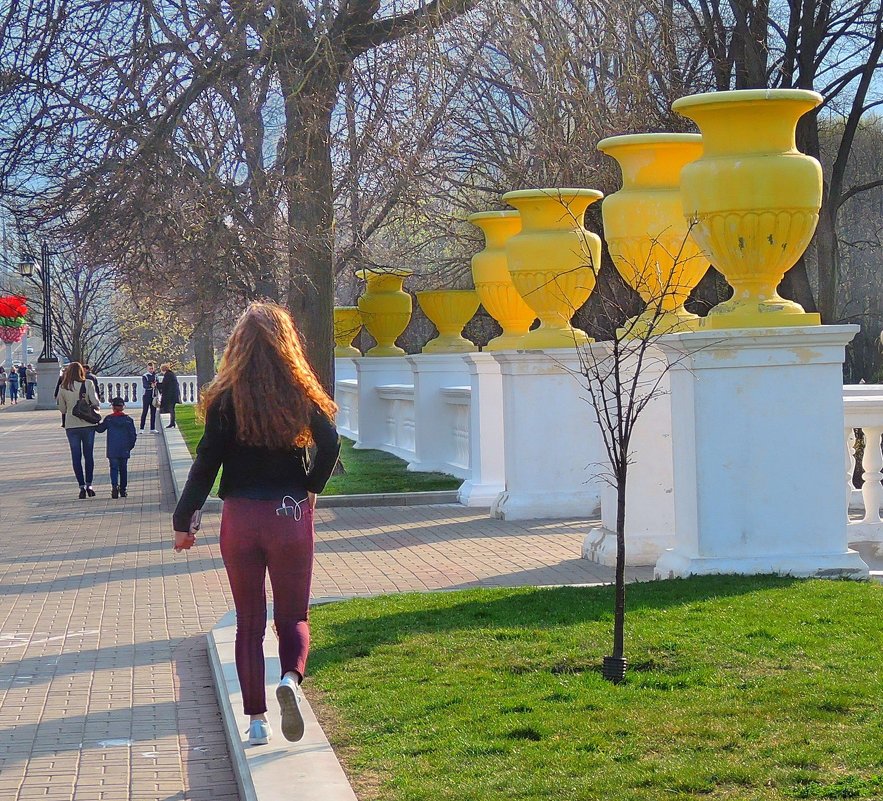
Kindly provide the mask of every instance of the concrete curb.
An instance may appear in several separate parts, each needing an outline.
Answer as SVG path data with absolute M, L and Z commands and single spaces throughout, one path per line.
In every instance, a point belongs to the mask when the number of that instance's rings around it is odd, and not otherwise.
M 317 504 L 320 508 L 349 507 L 411 506 L 416 505 L 449 504 L 458 503 L 456 490 L 404 493 L 341 495 L 323 495 L 318 497 Z M 176 499 L 179 499 L 189 473 L 193 461 L 188 448 L 178 428 L 167 428 L 169 415 L 158 415 L 159 425 L 168 456 Z M 202 509 L 207 512 L 221 511 L 224 501 L 214 496 L 209 496 Z
M 266 659 L 266 687 L 268 706 L 267 716 L 274 735 L 268 745 L 248 747 L 246 738 L 242 733 L 248 729 L 248 717 L 242 713 L 241 691 L 236 672 L 234 651 L 235 637 L 235 612 L 228 612 L 208 634 L 208 652 L 230 754 L 242 801 L 282 801 L 296 796 L 300 801 L 358 801 L 337 758 L 306 699 L 300 706 L 306 724 L 304 739 L 294 744 L 282 738 L 280 714 L 274 698 L 280 670 L 278 658 L 267 654 Z M 265 639 L 276 640 L 272 630 L 268 627 Z M 268 610 L 268 619 L 272 620 L 272 610 Z
M 166 415 L 157 415 L 159 428 L 167 453 L 176 500 L 180 499 L 185 484 L 193 461 L 188 448 L 178 428 L 167 428 L 170 417 Z M 221 511 L 223 502 L 220 498 L 210 495 L 202 507 L 204 512 L 214 512 Z

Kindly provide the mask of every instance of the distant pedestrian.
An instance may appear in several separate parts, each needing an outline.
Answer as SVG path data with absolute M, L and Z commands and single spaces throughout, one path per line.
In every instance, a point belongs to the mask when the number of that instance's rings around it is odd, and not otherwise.
M 233 593 L 237 621 L 235 655 L 245 714 L 250 716 L 249 745 L 266 744 L 272 734 L 266 718 L 264 639 L 266 624 L 266 577 L 268 573 L 273 590 L 275 628 L 278 636 L 281 680 L 275 692 L 282 711 L 282 734 L 291 742 L 301 739 L 304 732 L 299 686 L 305 672 L 309 645 L 308 613 L 314 545 L 313 512 L 316 494 L 323 489 L 337 461 L 340 445 L 333 419 L 337 406 L 323 389 L 306 357 L 291 316 L 284 308 L 271 303 L 252 303 L 237 323 L 227 345 L 218 374 L 201 398 L 205 417 L 205 432 L 173 517 L 176 551 L 189 549 L 195 544 L 194 512 L 202 507 L 220 467 L 222 472 L 219 494 L 224 500 L 219 546 Z M 317 453 L 311 463 L 307 458 L 307 447 L 315 444 Z
M 100 406 L 92 381 L 87 381 L 83 367 L 79 362 L 72 362 L 65 371 L 58 392 L 57 404 L 64 417 L 64 424 L 71 452 L 73 470 L 80 487 L 79 498 L 94 497 L 95 492 L 92 486 L 94 470 L 94 437 L 98 421 L 92 423 L 77 416 L 74 411 L 80 399 L 85 399 L 94 410 Z
M 180 401 L 180 388 L 177 376 L 172 370 L 169 363 L 165 363 L 160 366 L 162 375 L 162 379 L 159 385 L 161 396 L 160 413 L 170 415 L 170 423 L 166 428 L 172 428 L 176 427 L 176 414 L 175 407 Z
M 26 392 L 26 388 L 27 380 L 26 374 L 27 372 L 25 364 L 21 363 L 18 368 L 19 382 L 19 386 L 20 392 L 23 396 Z
M 94 373 L 90 365 L 84 363 L 83 367 L 86 375 L 86 379 L 92 382 L 95 388 L 97 396 L 102 404 L 104 401 L 103 393 L 99 384 L 98 377 Z
M 157 390 L 157 380 L 154 361 L 147 362 L 147 371 L 142 376 L 142 412 L 140 422 L 140 429 L 143 433 L 148 413 L 150 414 L 150 431 L 156 434 L 156 407 L 154 404 L 154 397 Z
M 10 372 L 8 378 L 8 383 L 9 397 L 11 405 L 16 405 L 18 401 L 19 375 L 14 367 Z
M 111 498 L 127 497 L 127 464 L 131 451 L 137 441 L 137 436 L 133 419 L 125 414 L 125 401 L 120 397 L 116 397 L 111 400 L 112 413 L 106 416 L 98 426 L 96 430 L 100 433 L 107 432 L 106 454 L 109 461 L 112 489 Z
M 26 397 L 29 399 L 33 399 L 35 395 L 37 380 L 37 373 L 32 364 L 28 364 L 26 368 Z
M 3 366 L 0 366 L 0 406 L 6 405 L 6 394 L 8 379 L 9 377 Z

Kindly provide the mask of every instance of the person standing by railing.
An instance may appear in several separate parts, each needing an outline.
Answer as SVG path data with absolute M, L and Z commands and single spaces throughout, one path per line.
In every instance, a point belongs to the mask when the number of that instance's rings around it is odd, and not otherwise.
M 147 364 L 147 369 L 146 373 L 142 375 L 142 411 L 140 423 L 140 429 L 143 433 L 148 412 L 150 413 L 150 431 L 156 434 L 156 408 L 153 402 L 154 398 L 154 394 L 157 390 L 157 381 L 154 362 L 150 361 Z
M 159 385 L 161 396 L 160 413 L 170 415 L 170 423 L 167 428 L 176 428 L 175 406 L 180 402 L 180 388 L 177 376 L 172 370 L 169 363 L 163 363 L 160 367 L 162 375 L 162 379 Z

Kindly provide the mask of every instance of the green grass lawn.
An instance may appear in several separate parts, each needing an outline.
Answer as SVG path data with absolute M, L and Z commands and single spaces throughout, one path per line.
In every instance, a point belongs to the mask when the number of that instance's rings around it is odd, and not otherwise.
M 346 474 L 331 477 L 323 494 L 330 495 L 373 494 L 457 489 L 463 480 L 445 474 L 437 473 L 408 473 L 406 462 L 384 452 L 373 450 L 354 450 L 352 440 L 342 438 L 341 460 Z M 195 406 L 177 406 L 177 424 L 192 455 L 196 448 L 205 427 L 195 418 Z M 218 484 L 217 480 L 211 494 L 217 494 Z
M 313 636 L 308 691 L 363 801 L 637 801 L 687 799 L 883 798 L 883 625 L 883 588 L 876 584 L 761 577 L 705 577 L 630 585 L 626 641 L 630 669 L 625 683 L 613 687 L 600 675 L 601 658 L 611 650 L 612 588 L 508 589 L 392 596 L 320 606 L 310 611 Z

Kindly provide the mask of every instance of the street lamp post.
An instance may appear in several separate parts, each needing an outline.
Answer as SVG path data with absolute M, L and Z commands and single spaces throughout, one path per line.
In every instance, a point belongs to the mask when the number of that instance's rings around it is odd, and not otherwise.
M 51 320 L 51 293 L 50 258 L 56 252 L 50 251 L 46 243 L 42 241 L 40 252 L 40 276 L 43 305 L 42 334 L 43 348 L 37 364 L 37 409 L 55 409 L 55 387 L 59 373 L 59 363 L 53 352 L 53 340 Z M 19 264 L 19 272 L 24 277 L 32 277 L 36 260 L 31 254 L 24 254 Z

